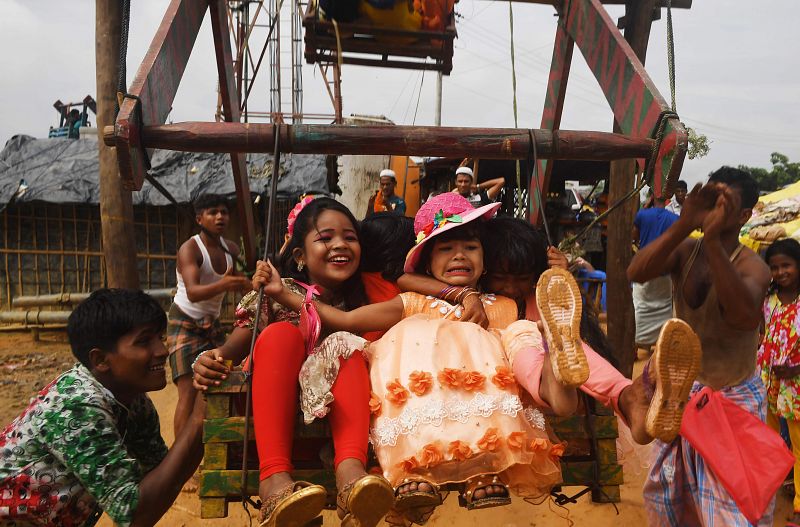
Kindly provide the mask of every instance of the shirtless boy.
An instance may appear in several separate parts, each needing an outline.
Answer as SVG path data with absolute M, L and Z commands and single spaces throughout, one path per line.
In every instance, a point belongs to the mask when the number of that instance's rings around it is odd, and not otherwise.
M 706 186 L 697 185 L 685 199 L 681 216 L 664 234 L 637 253 L 628 269 L 628 279 L 641 283 L 670 272 L 674 285 L 674 303 L 676 315 L 688 323 L 700 338 L 702 347 L 702 365 L 692 393 L 706 385 L 716 390 L 724 390 L 724 396 L 764 421 L 766 412 L 764 387 L 755 371 L 761 318 L 760 307 L 770 281 L 770 271 L 760 256 L 739 244 L 739 231 L 748 220 L 758 199 L 757 184 L 748 173 L 729 167 L 723 167 L 711 174 Z M 656 442 L 657 454 L 643 492 L 650 526 L 722 525 L 732 527 L 749 525 L 736 504 L 704 461 L 685 439 L 679 437 L 670 443 Z M 772 525 L 772 504 L 759 522 L 759 526 Z M 688 237 L 696 228 L 702 228 L 704 237 L 699 240 Z

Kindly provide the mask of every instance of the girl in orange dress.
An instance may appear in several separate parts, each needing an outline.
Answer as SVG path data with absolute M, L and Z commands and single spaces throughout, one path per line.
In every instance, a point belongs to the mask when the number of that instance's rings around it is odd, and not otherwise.
M 492 295 L 481 295 L 474 289 L 483 273 L 483 254 L 480 239 L 480 221 L 496 212 L 498 203 L 475 209 L 460 195 L 448 193 L 431 198 L 419 211 L 414 225 L 419 238 L 406 259 L 406 270 L 421 270 L 451 286 L 455 294 L 443 293 L 452 303 L 416 293 L 403 293 L 391 300 L 345 312 L 320 304 L 315 306 L 326 327 L 359 333 L 389 329 L 384 336 L 365 350 L 370 362 L 373 420 L 370 436 L 385 477 L 398 489 L 397 510 L 429 508 L 442 502 L 437 487 L 447 483 L 464 483 L 462 499 L 467 508 L 483 508 L 510 503 L 508 490 L 528 499 L 543 496 L 561 479 L 559 459 L 564 447 L 552 441 L 546 429 L 544 417 L 536 408 L 524 406 L 511 367 L 515 355 L 528 348 L 542 348 L 542 337 L 535 323 L 518 319 L 514 301 Z M 258 270 L 268 283 L 264 289 L 275 301 L 298 310 L 302 299 L 285 289 L 273 268 L 262 263 Z M 460 323 L 464 298 L 478 295 L 489 318 L 488 331 L 475 324 Z M 428 518 L 410 514 L 403 523 L 423 523 Z

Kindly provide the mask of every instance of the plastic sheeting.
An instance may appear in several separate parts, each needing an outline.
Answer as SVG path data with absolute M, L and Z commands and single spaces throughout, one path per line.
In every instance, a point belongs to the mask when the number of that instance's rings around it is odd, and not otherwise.
M 97 138 L 91 136 L 77 140 L 62 138 L 37 139 L 27 135 L 16 135 L 9 140 L 0 154 L 0 211 L 13 199 L 19 202 L 40 201 L 54 203 L 99 203 L 98 152 Z M 156 150 L 151 158 L 151 172 L 179 203 L 190 203 L 199 196 L 209 194 L 233 196 L 235 192 L 230 156 L 226 154 L 192 153 Z M 281 158 L 278 185 L 278 197 L 294 197 L 304 193 L 329 194 L 325 155 L 301 155 L 283 154 Z M 272 156 L 268 154 L 247 154 L 249 184 L 252 193 L 268 194 L 272 167 Z M 169 205 L 169 201 L 146 181 L 142 190 L 133 193 L 133 203 L 160 206 Z

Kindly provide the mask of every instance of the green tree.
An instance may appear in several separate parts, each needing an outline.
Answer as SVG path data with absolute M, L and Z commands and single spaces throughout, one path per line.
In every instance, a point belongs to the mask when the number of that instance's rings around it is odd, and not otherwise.
M 788 156 L 774 151 L 769 158 L 772 165 L 771 169 L 741 165 L 737 167 L 748 172 L 757 180 L 760 191 L 774 191 L 796 182 L 800 180 L 800 162 L 790 162 Z
M 701 158 L 707 155 L 710 149 L 708 137 L 703 134 L 699 133 L 694 129 L 690 127 L 687 127 L 688 141 L 688 158 L 690 159 Z

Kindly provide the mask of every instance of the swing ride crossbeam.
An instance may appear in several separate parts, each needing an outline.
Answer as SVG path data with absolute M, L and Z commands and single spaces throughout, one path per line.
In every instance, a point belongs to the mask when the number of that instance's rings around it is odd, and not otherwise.
M 142 128 L 137 147 L 199 152 L 272 152 L 276 130 L 281 135 L 280 152 L 310 154 L 363 154 L 437 156 L 472 156 L 489 159 L 523 159 L 532 155 L 531 132 L 536 143 L 537 157 L 549 159 L 605 160 L 647 157 L 654 141 L 646 137 L 638 138 L 606 132 L 559 130 L 536 130 L 505 128 L 463 128 L 408 126 L 389 126 L 296 125 L 280 124 L 183 122 L 169 125 L 146 126 Z M 104 140 L 106 144 L 119 146 L 120 137 L 116 135 L 116 128 L 109 126 L 104 129 Z

